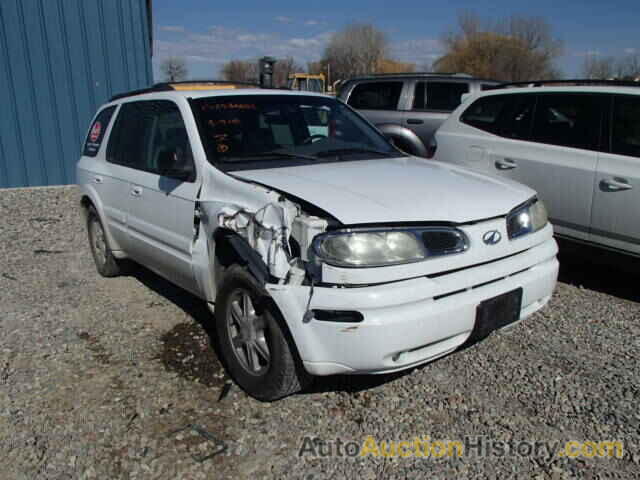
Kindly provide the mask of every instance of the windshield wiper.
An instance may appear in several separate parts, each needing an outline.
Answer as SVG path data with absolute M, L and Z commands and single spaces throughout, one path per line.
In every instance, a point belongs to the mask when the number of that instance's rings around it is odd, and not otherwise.
M 294 152 L 278 151 L 268 151 L 266 152 L 257 152 L 252 154 L 244 155 L 240 157 L 232 157 L 236 160 L 223 160 L 224 162 L 233 163 L 245 161 L 252 161 L 258 158 L 264 157 L 287 158 L 296 158 L 315 161 L 317 160 L 317 157 L 309 155 L 293 153 Z
M 386 156 L 396 156 L 396 153 L 392 152 L 387 152 L 379 150 L 366 148 L 353 147 L 351 148 L 344 148 L 334 149 L 318 152 L 317 155 L 319 157 L 323 157 L 335 155 L 338 156 L 345 154 L 356 153 L 369 153 L 381 155 Z

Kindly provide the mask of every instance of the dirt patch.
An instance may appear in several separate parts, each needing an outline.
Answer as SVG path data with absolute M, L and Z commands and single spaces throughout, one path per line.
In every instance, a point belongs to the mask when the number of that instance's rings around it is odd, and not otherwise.
M 104 364 L 109 364 L 111 357 L 110 353 L 101 345 L 98 339 L 94 336 L 85 331 L 80 331 L 82 332 L 77 333 L 78 338 L 85 341 L 87 347 L 92 353 L 94 357 L 99 363 Z
M 200 325 L 193 323 L 180 323 L 162 336 L 163 348 L 159 357 L 167 370 L 174 371 L 184 377 L 207 386 L 222 386 L 225 382 L 225 372 L 214 351 L 208 335 Z

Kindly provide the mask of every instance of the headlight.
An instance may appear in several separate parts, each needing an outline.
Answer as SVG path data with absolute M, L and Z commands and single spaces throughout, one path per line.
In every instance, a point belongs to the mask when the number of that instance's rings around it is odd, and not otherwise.
M 548 222 L 547 212 L 543 202 L 537 199 L 533 199 L 509 213 L 507 217 L 507 231 L 510 239 L 516 238 L 526 234 L 535 232 L 543 228 Z
M 330 264 L 338 266 L 354 267 L 359 266 L 364 267 L 383 266 L 414 262 L 424 260 L 430 257 L 465 251 L 468 246 L 467 238 L 462 231 L 452 228 L 427 228 L 376 230 L 347 230 L 330 232 L 320 235 L 314 240 L 313 247 L 315 255 L 323 261 Z

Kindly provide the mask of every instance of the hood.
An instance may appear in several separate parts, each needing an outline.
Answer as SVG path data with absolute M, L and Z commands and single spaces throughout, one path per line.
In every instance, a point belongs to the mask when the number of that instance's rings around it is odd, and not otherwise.
M 509 180 L 491 177 L 459 167 L 413 157 L 404 158 L 328 163 L 301 166 L 231 172 L 235 177 L 259 183 L 298 197 L 326 211 L 344 224 L 436 221 L 462 223 L 504 215 L 514 207 L 526 201 L 536 193 L 530 188 Z

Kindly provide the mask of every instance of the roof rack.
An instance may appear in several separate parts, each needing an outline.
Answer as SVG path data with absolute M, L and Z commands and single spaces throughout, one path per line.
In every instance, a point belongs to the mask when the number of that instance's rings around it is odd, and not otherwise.
M 360 75 L 345 79 L 345 83 L 355 80 L 360 80 L 372 78 L 415 77 L 438 77 L 455 78 L 493 82 L 498 82 L 498 80 L 475 77 L 467 73 L 455 72 L 402 72 L 400 73 L 376 73 Z
M 605 86 L 623 86 L 640 87 L 640 81 L 626 80 L 612 80 L 590 79 L 565 79 L 561 80 L 539 80 L 502 83 L 488 88 L 489 89 L 497 89 L 517 87 L 530 87 L 553 86 L 596 86 L 600 85 Z
M 234 89 L 239 88 L 260 88 L 259 84 L 247 82 L 240 82 L 217 80 L 190 80 L 188 81 L 182 81 L 157 83 L 150 87 L 117 94 L 111 97 L 109 101 L 113 101 L 128 97 L 147 93 L 167 91 L 204 90 Z

